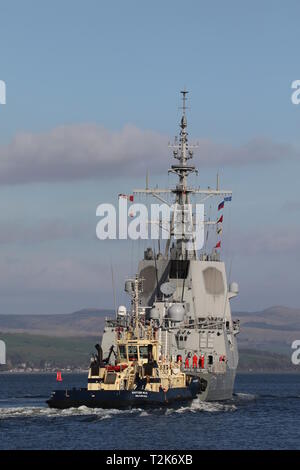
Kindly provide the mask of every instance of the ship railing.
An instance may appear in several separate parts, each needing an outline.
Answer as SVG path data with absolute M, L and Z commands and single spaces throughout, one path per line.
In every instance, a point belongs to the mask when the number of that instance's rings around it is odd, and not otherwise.
M 223 319 L 217 318 L 216 319 L 202 320 L 198 319 L 198 321 L 188 321 L 190 322 L 184 324 L 185 329 L 186 328 L 197 328 L 195 327 L 202 329 L 222 329 L 224 324 L 225 323 Z
M 212 367 L 212 371 L 218 373 L 225 373 L 227 368 L 226 363 L 227 362 L 216 362 Z

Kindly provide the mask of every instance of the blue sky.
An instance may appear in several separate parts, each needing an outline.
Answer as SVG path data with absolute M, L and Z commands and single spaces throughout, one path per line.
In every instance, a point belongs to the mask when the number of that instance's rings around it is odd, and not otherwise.
M 7 84 L 7 104 L 0 109 L 0 313 L 54 313 L 95 306 L 108 307 L 112 305 L 111 283 L 107 272 L 111 259 L 116 268 L 118 291 L 123 289 L 123 277 L 131 272 L 134 259 L 144 250 L 141 242 L 131 255 L 131 244 L 95 241 L 96 207 L 99 202 L 115 202 L 117 194 L 143 185 L 145 171 L 149 168 L 151 183 L 166 184 L 168 180 L 165 174 L 172 160 L 166 144 L 177 133 L 180 116 L 180 90 L 185 86 L 190 90 L 188 119 L 190 139 L 200 141 L 199 151 L 195 155 L 195 163 L 199 168 L 199 183 L 205 186 L 215 184 L 216 172 L 220 171 L 222 184 L 233 189 L 234 197 L 230 209 L 226 206 L 223 254 L 230 265 L 232 257 L 232 277 L 240 283 L 241 293 L 233 308 L 252 310 L 280 304 L 299 307 L 298 293 L 299 235 L 300 106 L 291 104 L 291 82 L 300 78 L 298 54 L 300 4 L 296 1 L 215 1 L 113 2 L 68 0 L 47 2 L 10 0 L 0 2 L 0 78 Z

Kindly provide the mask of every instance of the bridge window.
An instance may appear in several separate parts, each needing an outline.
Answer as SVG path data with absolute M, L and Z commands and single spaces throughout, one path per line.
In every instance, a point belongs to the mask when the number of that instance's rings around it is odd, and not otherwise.
M 119 347 L 119 354 L 121 362 L 123 360 L 125 360 L 126 362 L 127 359 L 126 346 L 122 345 L 120 346 Z
M 128 355 L 129 361 L 137 360 L 138 359 L 138 355 L 137 346 L 128 346 Z
M 146 346 L 140 346 L 139 349 L 140 359 L 147 359 L 148 357 L 148 347 Z

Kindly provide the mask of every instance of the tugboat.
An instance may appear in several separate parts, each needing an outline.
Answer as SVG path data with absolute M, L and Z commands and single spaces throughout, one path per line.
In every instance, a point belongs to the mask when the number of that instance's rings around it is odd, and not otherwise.
M 85 406 L 93 408 L 116 408 L 151 407 L 167 406 L 189 401 L 205 390 L 206 386 L 204 382 L 195 375 L 185 373 L 182 369 L 182 359 L 179 355 L 173 362 L 161 355 L 161 345 L 158 339 L 158 329 L 155 321 L 145 321 L 144 309 L 140 306 L 139 295 L 142 290 L 142 280 L 137 277 L 133 280 L 129 280 L 126 285 L 131 284 L 132 302 L 132 314 L 125 319 L 123 326 L 119 326 L 115 329 L 117 349 L 116 354 L 112 345 L 109 356 L 104 361 L 101 346 L 96 345 L 97 354 L 92 358 L 89 370 L 87 388 L 53 391 L 47 403 L 50 408 L 66 409 L 67 408 Z M 115 365 L 110 365 L 110 359 L 113 353 L 115 354 Z

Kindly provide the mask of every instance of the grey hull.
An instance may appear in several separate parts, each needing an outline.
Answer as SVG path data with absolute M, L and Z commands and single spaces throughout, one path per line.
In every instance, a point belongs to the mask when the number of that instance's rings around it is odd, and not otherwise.
M 205 401 L 222 401 L 231 399 L 233 394 L 234 385 L 236 373 L 236 369 L 231 369 L 227 368 L 227 370 L 224 374 L 208 372 L 206 373 L 204 372 L 199 374 L 200 377 L 207 381 L 207 386 L 206 390 L 199 395 L 200 400 Z

